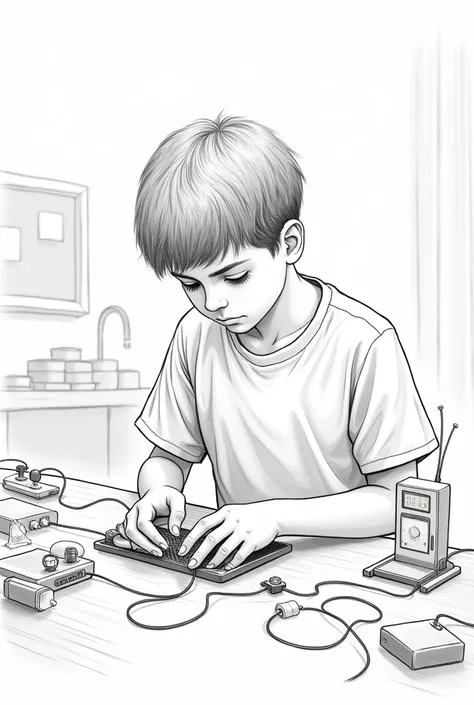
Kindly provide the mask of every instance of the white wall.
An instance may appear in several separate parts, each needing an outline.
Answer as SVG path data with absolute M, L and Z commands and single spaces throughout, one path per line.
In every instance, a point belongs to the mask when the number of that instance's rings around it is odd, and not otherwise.
M 105 357 L 119 357 L 122 367 L 141 369 L 144 384 L 152 383 L 178 318 L 188 305 L 177 283 L 160 283 L 138 258 L 133 235 L 133 211 L 137 182 L 146 161 L 166 133 L 198 117 L 214 117 L 220 110 L 247 115 L 271 126 L 299 153 L 307 181 L 303 218 L 309 243 L 300 269 L 313 273 L 381 311 L 395 323 L 432 412 L 436 395 L 422 376 L 423 361 L 417 361 L 413 284 L 412 219 L 412 63 L 414 46 L 438 31 L 466 25 L 468 4 L 424 2 L 247 2 L 228 4 L 220 2 L 84 2 L 75 4 L 43 1 L 5 4 L 3 10 L 1 116 L 0 169 L 80 183 L 90 187 L 90 254 L 91 314 L 76 321 L 16 314 L 3 322 L 3 373 L 25 373 L 27 358 L 48 356 L 50 347 L 74 344 L 84 349 L 84 357 L 95 357 L 97 316 L 109 303 L 123 306 L 131 317 L 132 349 L 122 349 L 119 321 L 110 319 L 106 331 Z

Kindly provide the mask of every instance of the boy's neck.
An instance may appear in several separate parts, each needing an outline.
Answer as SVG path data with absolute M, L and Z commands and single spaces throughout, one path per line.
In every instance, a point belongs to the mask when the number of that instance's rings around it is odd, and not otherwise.
M 275 351 L 289 344 L 302 333 L 314 316 L 319 305 L 321 294 L 320 288 L 300 276 L 293 265 L 289 265 L 284 286 L 280 295 L 274 305 L 258 325 L 246 333 L 238 336 L 241 343 L 250 350 L 257 353 L 264 354 Z

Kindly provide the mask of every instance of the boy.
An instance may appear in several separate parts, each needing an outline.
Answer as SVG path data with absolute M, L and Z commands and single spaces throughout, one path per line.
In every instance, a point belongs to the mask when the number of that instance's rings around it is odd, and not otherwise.
M 159 515 L 169 514 L 169 529 L 177 535 L 185 515 L 185 500 L 181 490 L 192 465 L 210 456 L 217 488 L 218 510 L 196 524 L 181 547 L 183 556 L 204 533 L 209 534 L 188 566 L 229 567 L 225 557 L 240 545 L 232 565 L 239 565 L 250 553 L 282 535 L 369 537 L 394 531 L 395 483 L 417 473 L 417 462 L 437 448 L 436 438 L 417 391 L 406 359 L 392 324 L 376 312 L 315 277 L 300 274 L 295 267 L 303 252 L 305 231 L 299 219 L 304 178 L 293 153 L 274 132 L 251 120 L 220 116 L 214 121 L 201 119 L 169 135 L 152 155 L 140 179 L 135 220 L 137 241 L 146 261 L 160 278 L 168 272 L 181 283 L 193 307 L 179 322 L 160 373 L 135 425 L 156 446 L 140 470 L 138 484 L 140 498 L 127 515 L 122 532 L 135 546 L 159 555 L 167 545 L 152 521 Z M 206 556 L 217 542 L 225 541 L 210 566 Z

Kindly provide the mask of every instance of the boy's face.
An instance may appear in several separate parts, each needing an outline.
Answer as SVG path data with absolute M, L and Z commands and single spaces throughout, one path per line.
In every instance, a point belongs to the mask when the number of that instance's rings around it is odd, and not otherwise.
M 204 267 L 198 267 L 179 273 L 172 272 L 173 276 L 180 281 L 191 303 L 200 313 L 239 334 L 246 333 L 259 324 L 274 305 L 283 290 L 287 268 L 286 246 L 282 245 L 274 257 L 267 249 L 249 247 L 242 249 L 236 254 L 232 251 L 227 253 L 221 260 Z

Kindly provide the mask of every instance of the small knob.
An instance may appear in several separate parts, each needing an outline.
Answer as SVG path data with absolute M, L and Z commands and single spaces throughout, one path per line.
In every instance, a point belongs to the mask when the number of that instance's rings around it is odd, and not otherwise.
M 111 544 L 113 544 L 113 539 L 120 534 L 119 533 L 116 529 L 110 529 L 105 532 L 105 539 L 106 543 Z
M 50 521 L 49 517 L 44 517 L 39 520 L 40 527 L 47 527 L 50 525 Z
M 30 530 L 36 530 L 40 528 L 40 524 L 38 521 L 34 520 L 32 520 L 29 526 Z
M 414 526 L 411 526 L 409 530 L 409 534 L 412 539 L 417 539 L 420 535 L 421 532 L 420 531 L 418 527 Z
M 32 470 L 30 473 L 30 479 L 33 483 L 33 487 L 39 487 L 39 483 L 41 479 L 41 472 L 38 470 Z
M 51 572 L 56 570 L 58 566 L 59 562 L 58 558 L 52 555 L 48 554 L 43 557 L 42 561 L 43 567 L 44 567 L 46 571 Z
M 276 585 L 280 584 L 281 580 L 281 578 L 277 576 L 272 576 L 269 580 L 270 584 L 275 585 Z
M 16 468 L 17 473 L 17 477 L 15 479 L 18 481 L 26 481 L 25 472 L 26 474 L 27 469 L 28 469 L 26 465 L 17 465 Z
M 64 554 L 64 559 L 66 563 L 74 563 L 78 561 L 78 552 L 77 548 L 73 546 L 70 546 L 65 549 Z

